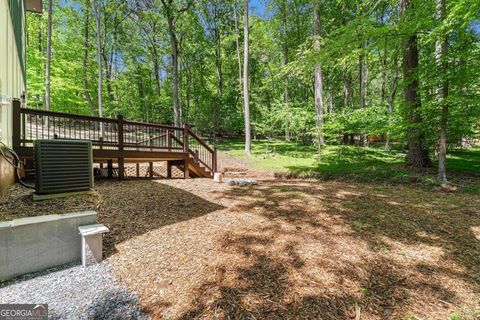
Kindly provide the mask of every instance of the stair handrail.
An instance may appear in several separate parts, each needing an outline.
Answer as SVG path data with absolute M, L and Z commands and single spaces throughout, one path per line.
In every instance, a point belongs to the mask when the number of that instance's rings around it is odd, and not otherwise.
M 188 153 L 192 155 L 194 159 L 202 164 L 213 172 L 217 172 L 217 150 L 215 147 L 211 147 L 207 144 L 196 134 L 186 125 L 184 127 L 184 141 L 188 141 L 188 137 L 191 137 L 197 141 L 201 145 L 211 154 L 212 162 L 211 164 L 208 164 L 199 157 L 197 152 L 189 147 L 188 148 Z M 177 142 L 180 146 L 184 147 L 184 142 L 180 139 L 171 134 L 171 138 Z
M 201 159 L 199 158 L 198 153 L 194 150 L 190 148 L 188 149 L 188 153 L 192 155 L 194 157 L 194 161 L 202 164 L 207 168 L 211 170 L 213 170 L 213 166 L 210 165 L 206 163 Z M 183 147 L 183 142 L 179 139 L 173 135 L 172 134 L 171 138 L 176 141 L 179 145 Z
M 207 144 L 199 137 L 189 128 L 189 135 L 191 136 L 197 141 L 205 147 L 206 149 L 212 153 L 214 152 L 214 149 L 212 148 Z

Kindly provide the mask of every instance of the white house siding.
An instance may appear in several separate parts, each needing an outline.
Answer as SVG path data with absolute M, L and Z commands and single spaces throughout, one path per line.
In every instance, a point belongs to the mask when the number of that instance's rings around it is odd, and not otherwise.
M 20 98 L 25 90 L 25 84 L 24 73 L 22 69 L 22 61 L 25 67 L 25 0 L 0 0 L 0 109 L 0 141 L 10 147 L 12 146 L 12 98 Z M 4 158 L 0 156 L 0 195 L 14 180 L 14 172 L 13 168 Z M 16 19 L 18 38 L 15 38 L 14 27 L 14 23 L 11 17 L 10 5 L 16 8 L 13 14 Z M 17 40 L 21 40 L 21 48 L 17 48 Z
M 11 109 L 11 102 L 14 97 L 20 99 L 25 90 L 25 83 L 24 74 L 22 68 L 22 60 L 25 64 L 25 52 L 24 48 L 25 40 L 25 0 L 0 0 L 0 101 L 1 105 L 0 122 L 0 140 L 10 147 L 12 142 L 11 123 L 12 110 Z M 9 3 L 15 3 L 20 12 L 13 12 L 18 19 L 17 23 L 21 23 L 21 27 L 18 31 L 18 37 L 22 38 L 23 47 L 18 49 L 14 32 L 14 27 L 10 13 Z M 19 57 L 19 52 L 24 56 Z

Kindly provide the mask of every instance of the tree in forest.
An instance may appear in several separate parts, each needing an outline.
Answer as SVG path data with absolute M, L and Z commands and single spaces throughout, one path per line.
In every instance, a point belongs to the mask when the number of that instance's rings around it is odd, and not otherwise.
M 359 94 L 360 108 L 365 108 L 367 104 L 367 76 L 366 53 L 365 55 L 366 49 L 366 39 L 364 39 L 364 34 L 363 29 L 360 33 L 360 38 L 359 53 L 358 60 L 359 58 L 358 64 L 359 72 L 358 70 L 359 90 Z M 366 14 L 363 12 L 365 11 L 364 2 L 359 2 L 358 15 L 361 17 Z
M 446 166 L 447 142 L 447 132 L 448 110 L 448 103 L 446 100 L 448 96 L 448 81 L 446 75 L 448 67 L 446 55 L 448 47 L 448 40 L 447 35 L 441 32 L 437 38 L 435 50 L 435 61 L 437 69 L 437 77 L 436 98 L 441 108 L 440 125 L 439 159 L 438 168 L 438 181 L 441 183 L 447 183 Z M 436 16 L 440 23 L 443 22 L 446 16 L 446 0 L 436 0 Z
M 238 18 L 236 8 L 236 4 L 234 3 L 232 4 L 233 10 L 233 14 L 235 30 L 235 40 L 236 50 L 238 69 L 238 70 L 239 91 L 242 91 L 243 80 L 242 79 L 242 72 L 243 68 L 242 63 L 240 51 L 239 38 Z M 242 111 L 243 109 L 243 96 L 242 98 Z
M 155 92 L 154 99 L 156 105 L 162 97 L 162 84 L 161 73 L 163 64 L 162 61 L 163 50 L 165 46 L 164 43 L 165 36 L 162 32 L 166 26 L 161 16 L 163 10 L 158 6 L 164 6 L 156 2 L 146 1 L 135 1 L 128 11 L 133 13 L 129 17 L 133 24 L 132 28 L 138 28 L 139 41 L 144 43 L 145 49 L 150 61 L 148 62 L 153 66 L 153 70 L 155 82 L 154 91 Z M 134 77 L 137 78 L 136 85 L 138 89 L 139 96 L 144 95 L 147 88 L 143 85 L 143 77 L 141 68 L 138 66 L 134 69 L 138 74 Z M 150 120 L 151 108 L 145 99 L 139 99 L 139 105 L 145 112 L 143 119 Z
M 48 0 L 47 35 L 46 61 L 45 84 L 45 107 L 47 111 L 50 110 L 51 97 L 50 92 L 51 88 L 50 83 L 51 78 L 50 75 L 51 68 L 52 48 L 52 24 L 53 4 L 53 0 Z
M 103 101 L 102 97 L 103 89 L 103 79 L 102 60 L 102 56 L 101 21 L 101 0 L 92 0 L 92 5 L 96 23 L 96 35 L 97 57 L 97 73 L 98 71 L 97 95 L 98 113 L 99 117 L 103 117 L 103 109 L 102 105 Z
M 91 116 L 95 115 L 95 107 L 89 90 L 88 73 L 88 64 L 90 44 L 89 40 L 90 18 L 90 4 L 89 0 L 84 0 L 83 13 L 83 48 L 82 73 L 83 87 L 83 91 L 84 97 L 88 105 L 89 110 Z
M 386 121 L 387 129 L 384 134 L 385 136 L 384 151 L 391 151 L 391 132 L 392 118 L 394 114 L 394 106 L 397 94 L 399 78 L 399 51 L 398 40 L 393 38 L 388 33 L 379 37 L 378 46 L 378 61 L 381 67 L 380 84 L 380 105 L 386 109 L 387 113 Z M 381 8 L 377 14 L 376 21 L 378 25 L 387 28 L 398 23 L 398 6 L 395 4 L 392 9 L 387 6 Z M 389 19 L 385 19 L 388 15 Z
M 118 106 L 118 98 L 113 88 L 113 78 L 118 66 L 118 55 L 117 50 L 120 45 L 119 40 L 122 30 L 122 25 L 130 16 L 132 12 L 129 10 L 126 2 L 122 0 L 101 0 L 104 2 L 102 6 L 101 23 L 100 24 L 102 28 L 101 54 L 103 62 L 102 64 L 103 68 L 106 92 L 108 99 L 105 104 L 116 110 Z
M 249 81 L 248 83 L 249 75 L 249 11 L 249 0 L 244 0 L 244 50 L 243 73 L 243 90 L 244 112 L 245 134 L 245 154 L 249 157 L 251 154 L 251 139 L 250 116 L 249 93 Z
M 289 21 L 290 17 L 289 12 L 289 0 L 273 0 L 272 3 L 277 12 L 275 13 L 278 17 L 279 22 L 278 23 L 279 32 L 278 37 L 279 38 L 278 43 L 281 47 L 283 58 L 282 64 L 284 68 L 288 66 L 289 60 L 289 51 L 290 46 L 289 41 Z M 285 141 L 290 141 L 291 139 L 290 128 L 291 116 L 289 112 L 289 75 L 285 73 L 284 77 L 283 100 L 284 106 L 287 111 L 284 119 L 285 123 Z
M 316 142 L 317 148 L 324 144 L 324 137 L 322 132 L 324 123 L 324 111 L 323 88 L 323 80 L 322 67 L 320 63 L 317 63 L 314 67 L 314 92 L 315 100 L 316 122 Z M 314 9 L 313 28 L 313 34 L 315 38 L 315 49 L 319 50 L 320 46 L 320 39 L 319 39 L 321 30 L 320 11 L 320 1 L 316 1 Z
M 431 166 L 431 161 L 428 154 L 428 148 L 426 144 L 425 137 L 422 126 L 422 122 L 420 92 L 420 84 L 418 72 L 419 62 L 418 40 L 416 31 L 411 31 L 405 38 L 403 52 L 403 74 L 406 84 L 404 90 L 406 114 L 408 147 L 407 160 L 407 164 L 417 167 L 426 167 Z M 413 7 L 412 0 L 401 0 L 402 17 L 404 22 L 408 24 L 412 18 Z
M 191 0 L 184 3 L 183 2 L 181 7 L 177 10 L 177 5 L 174 0 L 161 0 L 164 9 L 164 13 L 167 19 L 172 52 L 171 57 L 171 64 L 173 76 L 173 97 L 172 95 L 173 103 L 173 108 L 174 122 L 175 126 L 180 126 L 182 121 L 182 111 L 181 106 L 179 103 L 179 69 L 178 64 L 180 51 L 179 50 L 179 42 L 176 31 L 176 23 L 180 15 L 188 10 L 193 3 Z
M 225 93 L 229 91 L 225 87 L 226 76 L 225 75 L 225 54 L 224 43 L 227 36 L 227 31 L 231 21 L 232 5 L 234 16 L 236 13 L 236 3 L 229 4 L 222 0 L 210 0 L 201 3 L 201 17 L 206 32 L 205 37 L 211 47 L 214 59 L 212 59 L 216 77 L 215 82 L 216 92 L 213 97 L 212 108 L 216 111 L 211 114 L 210 119 L 213 127 L 222 127 L 222 117 L 226 116 L 222 113 L 222 106 L 226 101 L 227 97 Z M 187 71 L 187 76 L 191 77 L 191 73 Z M 190 93 L 189 86 L 187 86 L 187 93 Z M 185 63 L 190 63 L 187 57 Z M 236 23 L 236 16 L 233 21 Z M 237 33 L 235 35 L 237 40 Z

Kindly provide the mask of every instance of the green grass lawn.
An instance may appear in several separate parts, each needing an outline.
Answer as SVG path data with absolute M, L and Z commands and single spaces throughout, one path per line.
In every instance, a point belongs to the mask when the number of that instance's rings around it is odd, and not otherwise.
M 480 173 L 480 149 L 470 149 L 472 150 L 451 151 L 448 156 L 448 160 L 447 167 L 452 169 L 456 169 L 469 172 Z
M 435 184 L 436 170 L 432 168 L 421 172 L 414 172 L 403 165 L 405 154 L 400 150 L 385 152 L 380 147 L 332 146 L 323 146 L 320 155 L 315 147 L 299 145 L 294 142 L 274 142 L 266 140 L 254 140 L 252 146 L 252 155 L 249 161 L 255 167 L 274 172 L 297 177 L 325 179 L 336 179 L 372 182 L 400 183 L 419 182 L 430 184 Z M 450 179 L 457 182 L 469 176 L 480 176 L 480 149 L 457 151 L 451 152 L 448 157 L 447 166 L 450 171 Z M 228 155 L 245 158 L 243 141 L 238 139 L 221 141 L 217 146 L 220 150 Z

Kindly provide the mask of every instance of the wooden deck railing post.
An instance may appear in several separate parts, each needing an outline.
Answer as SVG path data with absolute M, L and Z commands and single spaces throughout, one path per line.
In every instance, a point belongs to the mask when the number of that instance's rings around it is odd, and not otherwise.
M 20 147 L 21 141 L 21 104 L 20 100 L 16 99 L 13 99 L 12 104 L 12 145 L 13 149 Z
M 189 129 L 188 124 L 185 123 L 184 125 L 183 142 L 183 151 L 189 154 Z M 189 158 L 188 158 L 184 160 L 184 178 L 187 179 L 189 178 L 189 162 L 190 162 Z
M 212 169 L 213 173 L 217 172 L 217 148 L 215 147 L 213 148 L 212 161 Z
M 189 151 L 189 129 L 188 124 L 184 124 L 183 144 L 183 151 L 188 153 Z
M 168 130 L 167 133 L 167 145 L 168 151 L 171 151 L 172 143 L 172 134 L 171 130 Z
M 118 150 L 120 154 L 120 157 L 118 157 L 118 176 L 120 179 L 124 179 L 125 177 L 124 156 L 123 158 L 124 140 L 124 120 L 122 115 L 117 115 L 117 120 L 118 142 Z

